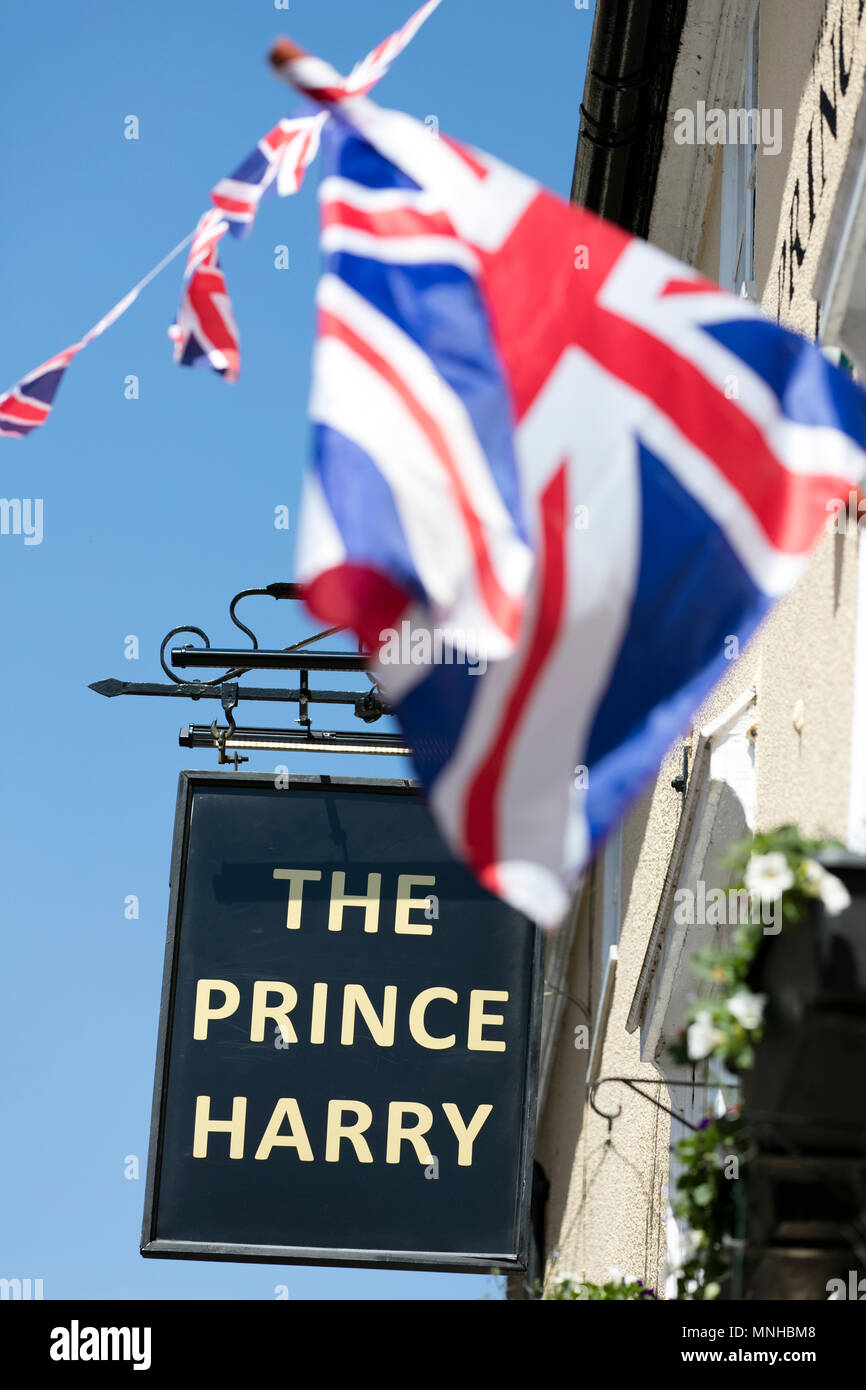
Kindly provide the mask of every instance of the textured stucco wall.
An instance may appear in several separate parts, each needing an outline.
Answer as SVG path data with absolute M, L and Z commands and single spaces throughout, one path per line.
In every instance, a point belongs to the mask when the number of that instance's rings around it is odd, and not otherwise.
M 603 1283 L 612 1267 L 657 1286 L 665 1254 L 666 1189 L 668 1162 L 668 1124 L 666 1115 L 622 1086 L 610 1085 L 598 1091 L 598 1105 L 607 1112 L 623 1109 L 611 1127 L 585 1104 L 586 1051 L 574 1048 L 574 1026 L 586 1020 L 573 1004 L 564 1019 L 536 1153 L 552 1184 L 548 1213 L 548 1274 L 572 1273 L 579 1278 Z M 623 917 L 613 1004 L 604 1034 L 599 1074 L 659 1079 L 654 1067 L 640 1060 L 640 1035 L 625 1033 L 625 1021 L 635 989 L 679 817 L 680 797 L 670 784 L 682 767 L 679 747 L 670 753 L 652 790 L 638 803 L 623 829 Z M 600 865 L 593 874 L 578 931 L 567 987 L 569 994 L 596 1013 L 603 973 L 599 896 L 601 875 Z
M 790 159 L 786 159 L 785 179 L 779 200 L 780 169 L 771 170 L 772 158 L 759 159 L 758 198 L 766 196 L 761 231 L 761 267 L 768 265 L 762 300 L 769 313 L 815 336 L 818 308 L 812 293 L 814 278 L 851 140 L 855 115 L 862 96 L 866 71 L 866 7 L 858 0 L 827 0 L 815 39 L 807 46 L 814 0 L 766 0 L 762 10 L 761 50 L 763 55 L 760 92 L 761 105 L 784 107 L 783 125 L 794 126 Z M 796 110 L 783 105 L 800 87 L 801 97 Z M 808 52 L 808 69 L 803 83 L 797 77 Z
M 759 829 L 795 820 L 806 833 L 846 834 L 854 638 L 857 537 L 852 534 L 824 536 L 800 585 L 779 605 L 694 718 L 693 729 L 709 721 L 752 684 L 757 689 L 756 820 Z M 783 109 L 783 149 L 777 157 L 759 156 L 755 279 L 767 312 L 812 337 L 816 330 L 816 306 L 810 290 L 866 74 L 866 7 L 853 0 L 763 0 L 761 24 L 760 106 Z M 584 1103 L 587 1053 L 574 1048 L 574 1026 L 586 1020 L 575 1005 L 566 1005 L 544 1113 L 540 1118 L 537 1154 L 551 1182 L 547 1242 L 549 1274 L 568 1272 L 585 1279 L 604 1281 L 611 1266 L 658 1286 L 665 1255 L 669 1128 L 666 1116 L 622 1087 L 610 1086 L 598 1095 L 602 1109 L 623 1108 L 612 1129 Z M 669 784 L 681 769 L 682 742 L 672 748 L 656 782 L 629 817 L 623 836 L 623 916 L 615 994 L 605 1034 L 600 1074 L 659 1078 L 654 1066 L 640 1062 L 640 1033 L 627 1034 L 624 1026 L 652 926 L 679 819 L 681 799 Z M 567 990 L 576 999 L 596 1010 L 601 986 L 600 869 L 594 871 L 576 935 Z M 721 150 L 707 198 L 697 266 L 713 278 L 718 277 L 721 206 Z M 826 113 L 828 99 L 835 104 L 836 139 L 829 138 Z
M 816 306 L 810 289 L 846 154 L 866 70 L 866 8 L 857 0 L 796 0 L 764 0 L 761 6 L 759 97 L 761 107 L 782 109 L 783 148 L 778 156 L 757 156 L 756 277 L 765 311 L 808 336 L 815 336 Z M 848 799 L 849 749 L 852 707 L 857 537 L 853 530 L 847 535 L 825 535 L 806 574 L 792 594 L 779 605 L 694 721 L 704 723 L 750 684 L 757 688 L 757 824 L 766 829 L 792 819 L 806 831 L 845 835 Z M 714 198 L 710 205 L 699 267 L 710 276 L 717 272 L 716 246 L 710 228 L 719 221 L 721 205 Z M 808 237 L 810 170 L 814 224 Z M 836 140 L 832 139 L 827 110 L 835 111 Z M 798 265 L 798 244 L 805 248 L 802 266 Z

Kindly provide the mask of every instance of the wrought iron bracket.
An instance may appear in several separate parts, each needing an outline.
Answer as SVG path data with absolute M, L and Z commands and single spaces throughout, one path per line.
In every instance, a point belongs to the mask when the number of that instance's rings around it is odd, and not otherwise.
M 601 1109 L 596 1100 L 596 1093 L 601 1085 L 616 1083 L 625 1085 L 641 1098 L 675 1119 L 694 1132 L 698 1131 L 700 1127 L 692 1123 L 654 1097 L 647 1095 L 637 1088 L 642 1085 L 655 1086 L 685 1085 L 695 1089 L 721 1090 L 721 1082 L 699 1082 L 684 1079 L 681 1083 L 661 1079 L 608 1076 L 599 1078 L 590 1085 L 588 1095 L 589 1103 L 594 1112 L 608 1121 L 608 1133 L 610 1138 L 613 1121 L 622 1114 L 622 1106 L 618 1105 L 616 1111 L 608 1112 Z
M 242 756 L 236 751 L 229 757 L 226 752 L 226 745 L 228 737 L 235 734 L 237 728 L 233 714 L 238 702 L 238 690 L 236 682 L 227 682 L 222 685 L 221 703 L 227 719 L 227 726 L 221 729 L 215 719 L 211 726 L 211 731 L 218 754 L 218 764 L 223 765 L 229 763 L 237 770 L 242 763 L 250 761 L 246 756 Z
M 223 727 L 214 720 L 209 729 L 191 725 L 180 731 L 180 746 L 215 747 L 220 764 L 230 763 L 236 768 L 248 758 L 226 752 L 228 747 L 267 747 L 400 754 L 408 752 L 398 735 L 347 734 L 332 730 L 313 730 L 310 709 L 316 704 L 349 706 L 360 721 L 369 724 L 392 712 L 368 667 L 364 651 L 310 651 L 311 645 L 344 629 L 335 627 L 319 631 L 279 651 L 261 650 L 255 631 L 237 616 L 236 607 L 242 599 L 263 595 L 279 600 L 299 600 L 303 593 L 298 583 L 278 582 L 259 588 L 245 589 L 234 595 L 229 604 L 229 620 L 250 640 L 251 648 L 212 648 L 207 632 L 195 625 L 172 627 L 160 644 L 159 661 L 169 683 L 123 681 L 113 678 L 92 683 L 89 688 L 109 699 L 119 695 L 219 700 L 227 718 Z M 300 734 L 284 729 L 239 730 L 233 714 L 241 701 L 297 703 Z M 365 691 L 310 688 L 309 672 L 365 673 L 372 687 Z M 298 673 L 298 684 L 290 688 L 242 686 L 239 679 L 253 670 L 290 670 Z M 175 668 L 224 668 L 221 674 L 206 680 L 189 680 L 177 674 Z M 198 636 L 203 644 L 172 648 L 167 661 L 166 651 L 172 639 L 181 634 Z

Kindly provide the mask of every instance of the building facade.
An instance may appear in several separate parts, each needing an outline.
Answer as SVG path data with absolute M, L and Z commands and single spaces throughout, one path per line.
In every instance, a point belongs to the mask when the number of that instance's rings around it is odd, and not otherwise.
M 682 1028 L 694 983 L 688 960 L 727 929 L 676 924 L 677 893 L 728 886 L 725 853 L 748 833 L 794 822 L 804 834 L 833 836 L 866 851 L 866 539 L 866 508 L 855 497 L 838 500 L 806 576 L 742 652 L 732 633 L 730 670 L 670 752 L 655 781 L 586 877 L 562 932 L 548 943 L 537 1144 L 540 1190 L 546 1192 L 543 1243 L 533 1280 L 575 1279 L 603 1283 L 615 1268 L 669 1296 L 683 1236 L 671 1211 L 671 1146 L 707 1108 L 737 1102 L 734 1077 L 672 1063 L 669 1047 Z M 642 6 L 598 0 L 575 170 L 574 196 L 739 294 L 758 300 L 767 313 L 860 369 L 866 361 L 866 0 L 695 0 Z

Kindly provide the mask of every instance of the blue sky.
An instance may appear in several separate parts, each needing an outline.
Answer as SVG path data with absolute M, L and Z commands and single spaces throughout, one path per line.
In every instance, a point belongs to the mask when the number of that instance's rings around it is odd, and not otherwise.
M 177 304 L 183 260 L 163 272 L 122 320 L 71 364 L 48 425 L 25 441 L 0 440 L 3 497 L 43 500 L 43 541 L 0 534 L 0 591 L 3 595 L 1 825 L 3 1146 L 0 1155 L 0 1276 L 43 1278 L 45 1298 L 271 1298 L 281 1282 L 295 1299 L 422 1299 L 498 1297 L 497 1282 L 483 1277 L 145 1260 L 138 1254 L 164 941 L 173 810 L 179 768 L 214 766 L 215 757 L 176 746 L 181 724 L 211 721 L 217 709 L 175 700 L 105 700 L 86 689 L 96 679 L 160 680 L 158 648 L 165 631 L 186 621 L 206 628 L 215 646 L 234 643 L 226 606 L 236 590 L 292 577 L 293 532 L 274 529 L 275 508 L 287 505 L 293 524 L 308 445 L 306 411 L 317 265 L 315 170 L 299 198 L 266 202 L 249 241 L 225 245 L 223 262 L 241 334 L 242 374 L 238 385 L 173 365 L 167 331 Z M 409 16 L 412 0 L 292 0 L 288 11 L 267 0 L 211 0 L 207 7 L 157 0 L 140 7 L 91 0 L 85 6 L 18 5 L 4 14 L 5 70 L 0 112 L 7 156 L 7 200 L 0 231 L 0 389 L 76 339 L 196 224 L 210 190 L 296 102 L 265 67 L 264 54 L 280 31 L 346 69 Z M 519 166 L 565 196 L 569 190 L 592 14 L 568 0 L 446 0 L 379 88 L 376 96 Z M 241 613 L 266 647 L 284 645 L 311 630 L 295 605 L 252 599 Z M 406 776 L 393 760 L 308 757 L 291 761 L 294 772 Z M 240 716 L 246 724 L 277 724 L 276 707 L 248 705 Z M 280 755 L 252 754 L 248 770 L 272 770 Z M 290 270 L 274 269 L 274 247 L 289 246 Z M 128 1155 L 140 1160 L 140 1180 L 123 1177 Z M 140 139 L 123 138 L 129 115 L 138 117 Z M 139 919 L 123 916 L 129 894 L 139 897 Z M 139 638 L 139 660 L 123 656 L 128 636 Z M 124 384 L 137 376 L 139 398 L 126 399 Z

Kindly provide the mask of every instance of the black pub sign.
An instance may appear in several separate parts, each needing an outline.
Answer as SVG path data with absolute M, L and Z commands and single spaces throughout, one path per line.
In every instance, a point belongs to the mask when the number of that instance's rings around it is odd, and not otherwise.
M 142 1253 L 156 1256 L 475 1271 L 525 1269 L 527 1256 L 541 970 L 538 933 L 531 923 L 481 888 L 444 844 L 417 789 L 410 782 L 231 772 L 180 773 Z

